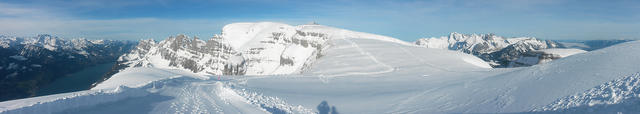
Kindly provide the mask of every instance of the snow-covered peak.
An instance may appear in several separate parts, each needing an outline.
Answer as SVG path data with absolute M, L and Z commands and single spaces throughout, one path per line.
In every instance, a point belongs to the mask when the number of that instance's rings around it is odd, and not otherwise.
M 84 48 L 86 48 L 93 45 L 93 43 L 86 39 L 82 38 L 78 39 L 72 39 L 71 42 L 74 48 L 80 50 Z
M 419 46 L 430 48 L 444 49 L 460 51 L 466 53 L 475 55 L 490 63 L 495 67 L 502 67 L 511 61 L 517 59 L 522 53 L 535 50 L 550 48 L 561 47 L 557 42 L 546 40 L 539 40 L 535 38 L 531 37 L 521 37 L 507 38 L 495 35 L 496 34 L 464 34 L 453 32 L 449 36 L 445 36 L 438 38 L 427 38 L 419 39 L 414 43 Z
M 99 42 L 88 40 L 83 38 L 73 39 L 66 40 L 58 37 L 46 34 L 41 34 L 34 37 L 20 37 L 4 36 L 0 36 L 0 47 L 5 48 L 11 48 L 19 50 L 26 50 L 20 53 L 26 55 L 33 54 L 37 55 L 44 54 L 40 51 L 45 50 L 52 52 L 69 52 L 86 56 L 90 54 L 87 49 L 92 48 L 96 46 L 114 46 L 124 44 L 128 44 L 132 42 L 124 41 L 100 40 Z M 99 55 L 101 54 L 94 53 L 94 55 Z
M 210 39 L 205 41 L 195 37 L 191 38 L 185 35 L 178 35 L 174 37 L 170 37 L 157 43 L 150 41 L 140 41 L 138 47 L 129 54 L 123 55 L 119 60 L 131 67 L 141 66 L 162 68 L 169 69 L 182 69 L 201 74 L 210 74 L 217 75 L 224 74 L 229 75 L 238 74 L 253 75 L 286 74 L 299 73 L 310 66 L 323 52 L 329 45 L 328 41 L 337 39 L 352 38 L 360 38 L 373 39 L 409 45 L 407 43 L 394 38 L 366 33 L 357 32 L 320 25 L 303 25 L 293 26 L 281 23 L 267 22 L 259 22 L 257 23 L 234 23 L 224 26 L 221 35 L 215 35 Z
M 503 37 L 492 34 L 464 34 L 453 32 L 449 36 L 445 37 L 435 38 L 425 38 L 417 40 L 415 44 L 426 47 L 431 48 L 435 48 L 455 50 L 459 50 L 465 52 L 469 52 L 488 53 L 493 52 L 512 44 L 522 41 L 522 40 L 533 39 L 535 40 L 535 38 L 525 37 L 511 38 L 507 39 Z
M 267 22 L 260 22 L 258 23 L 235 23 L 229 24 L 224 26 L 222 30 L 222 37 L 225 38 L 225 42 L 229 44 L 234 48 L 239 48 L 241 47 L 250 41 L 255 39 L 258 38 L 264 37 L 271 34 L 272 33 L 280 31 L 289 31 L 293 29 L 293 27 L 289 25 L 279 23 Z
M 42 35 L 38 35 L 36 38 L 32 39 L 32 42 L 28 42 L 35 45 L 40 45 L 49 50 L 53 51 L 59 48 L 56 46 L 60 46 L 63 45 L 62 39 L 61 41 L 58 37 L 56 37 L 46 34 L 40 34 Z
M 0 36 L 0 46 L 3 48 L 8 48 L 14 45 L 20 44 L 18 43 L 21 42 L 17 40 L 22 40 L 17 38 L 17 37 L 6 36 L 2 35 L 4 36 Z

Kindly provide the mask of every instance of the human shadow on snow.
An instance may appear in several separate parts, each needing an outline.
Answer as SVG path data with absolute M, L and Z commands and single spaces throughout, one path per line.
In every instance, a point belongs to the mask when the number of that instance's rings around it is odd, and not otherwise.
M 317 106 L 318 114 L 340 114 L 337 111 L 336 107 L 334 106 L 330 106 L 327 101 L 323 101 Z

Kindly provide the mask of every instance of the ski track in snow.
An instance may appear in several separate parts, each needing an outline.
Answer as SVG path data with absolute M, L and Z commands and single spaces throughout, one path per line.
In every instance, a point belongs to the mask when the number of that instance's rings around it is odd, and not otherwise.
M 325 75 L 318 75 L 319 78 L 324 82 L 328 82 L 328 78 L 338 77 L 343 76 L 364 75 L 368 75 L 381 74 L 392 72 L 396 70 L 397 69 L 387 64 L 380 61 L 375 57 L 369 53 L 370 52 L 364 50 L 356 43 L 352 41 L 347 38 L 340 39 L 346 41 L 350 43 L 352 47 L 356 48 L 360 53 L 361 54 L 366 56 L 371 60 L 377 64 L 382 66 L 386 68 L 386 70 L 379 71 L 373 72 L 359 72 L 353 71 L 339 74 Z
M 460 71 L 456 71 L 448 70 L 449 69 L 439 67 L 435 65 L 431 64 L 427 62 L 423 59 L 417 56 L 409 51 L 403 47 L 396 44 L 393 45 L 399 48 L 405 53 L 420 61 L 420 63 L 421 63 L 428 66 L 442 71 L 451 72 L 458 72 Z

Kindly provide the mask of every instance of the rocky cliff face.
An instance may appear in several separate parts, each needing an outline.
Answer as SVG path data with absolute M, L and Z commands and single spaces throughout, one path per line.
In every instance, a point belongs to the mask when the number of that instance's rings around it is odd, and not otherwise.
M 118 60 L 123 64 L 130 67 L 154 67 L 175 68 L 179 68 L 191 71 L 191 72 L 211 74 L 223 74 L 225 66 L 225 61 L 229 59 L 232 55 L 237 53 L 228 45 L 221 43 L 221 39 L 217 37 L 212 38 L 206 41 L 201 40 L 196 37 L 190 38 L 185 35 L 179 35 L 177 36 L 168 38 L 165 40 L 158 42 L 151 40 L 142 40 L 131 52 L 120 57 Z M 235 69 L 238 73 L 242 73 L 240 69 Z
M 123 41 L 97 40 L 78 39 L 68 40 L 63 39 L 49 35 L 39 35 L 35 37 L 22 37 L 0 36 L 0 63 L 0 97 L 0 101 L 5 100 L 34 96 L 39 88 L 48 84 L 54 80 L 92 65 L 115 61 L 117 57 L 125 53 L 131 48 L 135 46 L 135 42 Z
M 420 39 L 413 43 L 417 44 L 415 45 L 431 48 L 447 49 L 452 50 L 460 51 L 466 53 L 475 55 L 484 60 L 488 62 L 494 67 L 509 67 L 508 63 L 517 59 L 526 52 L 542 49 L 564 47 L 558 43 L 554 41 L 546 40 L 539 40 L 535 38 L 529 37 L 506 38 L 492 34 L 469 34 L 451 33 L 448 37 L 434 38 L 426 38 Z
M 328 34 L 313 28 L 322 27 L 318 25 L 308 25 L 292 26 L 284 24 L 264 22 L 262 23 L 236 23 L 228 25 L 224 27 L 221 35 L 217 35 L 207 40 L 201 40 L 196 37 L 190 38 L 185 35 L 180 35 L 158 42 L 147 40 L 141 41 L 137 47 L 129 53 L 122 56 L 117 60 L 129 67 L 153 67 L 173 69 L 181 69 L 188 70 L 195 73 L 209 75 L 256 75 L 279 74 L 287 74 L 300 72 L 314 61 L 321 53 L 328 38 Z

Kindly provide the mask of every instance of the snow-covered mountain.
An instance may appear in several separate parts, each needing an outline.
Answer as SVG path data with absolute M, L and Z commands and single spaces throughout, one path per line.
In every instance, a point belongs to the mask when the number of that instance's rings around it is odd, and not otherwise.
M 35 37 L 22 37 L 0 36 L 0 71 L 0 93 L 0 101 L 33 96 L 38 92 L 36 90 L 65 75 L 79 70 L 85 67 L 101 63 L 114 61 L 117 57 L 126 52 L 132 47 L 135 46 L 135 42 L 121 41 L 99 40 L 76 39 L 68 40 L 63 39 L 49 35 L 39 35 Z
M 149 57 L 134 56 L 127 62 L 144 60 L 141 65 L 147 67 L 128 67 L 90 90 L 0 102 L 0 113 L 116 113 L 120 112 L 137 113 L 313 113 L 328 112 L 351 113 L 567 113 L 618 113 L 632 113 L 637 112 L 639 93 L 638 76 L 640 59 L 636 58 L 640 53 L 640 41 L 628 42 L 597 50 L 576 54 L 577 50 L 565 50 L 547 49 L 542 51 L 546 54 L 568 57 L 533 66 L 504 69 L 493 69 L 488 63 L 473 55 L 457 51 L 421 47 L 389 37 L 340 29 L 319 25 L 300 25 L 298 29 L 311 30 L 328 35 L 319 56 L 305 67 L 300 68 L 301 73 L 297 72 L 286 74 L 235 75 L 213 76 L 207 73 L 195 72 L 180 66 L 160 66 L 154 61 L 147 61 Z M 245 32 L 224 32 L 223 35 L 214 36 L 213 40 L 224 36 L 222 46 L 231 48 L 228 53 L 223 51 L 220 55 L 239 55 L 245 62 L 249 56 L 243 51 L 252 50 L 246 46 L 272 44 L 227 43 L 223 42 L 260 42 L 260 41 L 241 39 Z M 158 43 L 148 43 L 148 50 L 168 42 L 174 42 L 178 36 Z M 176 53 L 185 54 L 179 51 L 188 49 L 178 47 Z M 224 64 L 239 63 L 226 59 Z M 137 53 L 155 53 L 141 51 Z M 157 55 L 151 54 L 136 54 L 140 55 Z M 187 41 L 193 39 L 184 37 Z M 247 71 L 252 68 L 245 67 Z
M 526 52 L 543 49 L 563 47 L 559 43 L 549 40 L 541 40 L 531 37 L 506 38 L 492 34 L 464 34 L 453 32 L 449 36 L 437 38 L 427 38 L 419 39 L 413 43 L 417 45 L 429 48 L 446 49 L 460 51 L 466 53 L 475 55 L 490 63 L 495 67 L 509 67 L 509 63 L 517 59 Z
M 130 67 L 152 67 L 170 69 L 182 69 L 194 72 L 199 74 L 220 75 L 261 75 L 284 74 L 293 74 L 302 72 L 302 70 L 307 68 L 318 58 L 322 56 L 323 50 L 329 46 L 327 42 L 331 36 L 341 31 L 329 27 L 316 25 L 306 25 L 292 26 L 284 24 L 268 22 L 263 22 L 259 23 L 235 23 L 224 26 L 223 30 L 221 35 L 217 35 L 207 40 L 201 40 L 196 37 L 190 38 L 184 35 L 180 35 L 158 42 L 147 40 L 141 41 L 137 47 L 130 53 L 123 56 L 118 60 Z

